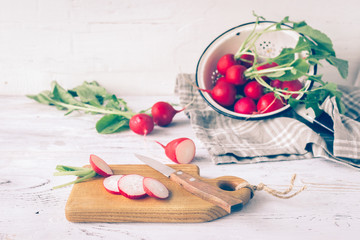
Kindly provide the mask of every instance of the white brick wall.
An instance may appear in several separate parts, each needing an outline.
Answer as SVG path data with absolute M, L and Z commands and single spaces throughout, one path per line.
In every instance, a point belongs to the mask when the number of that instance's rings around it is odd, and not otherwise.
M 38 92 L 49 88 L 51 81 L 56 80 L 66 87 L 71 88 L 85 80 L 96 80 L 113 92 L 120 95 L 169 95 L 173 93 L 176 74 L 181 70 L 185 72 L 194 72 L 199 57 L 204 49 L 211 40 L 229 28 L 253 20 L 252 9 L 271 20 L 278 20 L 288 15 L 294 20 L 306 20 L 308 24 L 323 31 L 333 40 L 337 56 L 350 60 L 350 75 L 347 81 L 340 81 L 335 69 L 325 67 L 322 71 L 326 80 L 347 84 L 360 84 L 359 76 L 360 54 L 359 40 L 360 36 L 360 14 L 358 14 L 359 5 L 357 0 L 316 0 L 289 1 L 271 0 L 243 1 L 235 0 L 117 0 L 0 0 L 0 95 L 19 95 Z

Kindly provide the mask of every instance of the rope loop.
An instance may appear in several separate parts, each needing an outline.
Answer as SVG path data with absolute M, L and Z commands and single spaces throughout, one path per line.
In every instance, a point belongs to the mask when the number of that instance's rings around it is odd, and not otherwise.
M 261 191 L 263 190 L 272 195 L 279 198 L 284 199 L 288 199 L 293 197 L 297 195 L 301 192 L 305 190 L 307 187 L 305 184 L 301 189 L 296 192 L 289 195 L 288 194 L 293 190 L 294 184 L 296 178 L 296 174 L 294 174 L 291 179 L 289 187 L 284 191 L 278 191 L 269 187 L 265 184 L 264 183 L 260 183 L 257 185 L 252 185 L 247 182 L 242 182 L 241 184 L 237 185 L 236 190 L 243 188 L 249 188 L 251 191 L 253 196 L 255 191 Z

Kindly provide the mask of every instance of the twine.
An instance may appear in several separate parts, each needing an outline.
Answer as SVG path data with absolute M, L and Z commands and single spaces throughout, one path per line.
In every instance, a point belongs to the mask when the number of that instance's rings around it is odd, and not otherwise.
M 291 181 L 289 187 L 284 191 L 278 191 L 269 187 L 263 183 L 261 183 L 257 185 L 252 185 L 247 182 L 243 182 L 236 186 L 235 190 L 238 190 L 242 188 L 249 188 L 251 191 L 252 195 L 254 195 L 254 192 L 263 190 L 276 197 L 283 199 L 288 199 L 293 197 L 297 195 L 301 192 L 305 190 L 307 187 L 305 184 L 301 189 L 294 193 L 289 195 L 286 194 L 288 194 L 293 190 L 294 184 L 296 178 L 296 174 L 294 174 L 291 179 Z

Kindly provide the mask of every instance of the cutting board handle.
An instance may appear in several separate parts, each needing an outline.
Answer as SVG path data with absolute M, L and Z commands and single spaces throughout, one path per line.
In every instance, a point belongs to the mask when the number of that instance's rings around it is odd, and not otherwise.
M 229 213 L 237 209 L 241 209 L 243 205 L 247 202 L 251 194 L 248 192 L 245 193 L 243 189 L 235 190 L 235 187 L 244 180 L 236 177 L 220 177 L 213 180 L 209 179 L 202 179 L 189 174 L 180 170 L 170 175 L 170 179 L 175 182 L 179 184 L 188 191 L 199 197 L 216 205 L 224 209 Z M 246 201 L 244 202 L 242 198 Z

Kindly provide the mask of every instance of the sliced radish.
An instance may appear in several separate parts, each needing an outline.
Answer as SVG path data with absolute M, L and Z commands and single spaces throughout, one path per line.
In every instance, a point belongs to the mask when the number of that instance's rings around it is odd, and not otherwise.
M 164 184 L 157 180 L 149 177 L 145 177 L 143 180 L 143 186 L 145 191 L 149 196 L 161 199 L 164 199 L 168 197 L 169 195 L 169 191 Z
M 187 138 L 179 138 L 173 140 L 166 145 L 166 146 L 156 141 L 158 144 L 164 148 L 166 156 L 175 163 L 186 164 L 190 163 L 194 158 L 195 156 L 196 148 L 194 143 L 191 139 Z
M 118 184 L 118 188 L 120 193 L 124 196 L 131 199 L 137 199 L 146 196 L 146 193 L 143 186 L 143 181 L 144 177 L 140 175 L 134 174 L 128 174 L 130 175 L 126 175 L 119 179 Z
M 103 185 L 106 190 L 107 191 L 112 194 L 121 194 L 118 187 L 118 182 L 121 177 L 123 177 L 123 175 L 114 175 L 104 178 L 103 183 Z
M 91 154 L 90 157 L 90 164 L 93 170 L 98 174 L 102 176 L 107 177 L 111 175 L 113 175 L 113 173 L 110 167 L 104 160 L 97 156 L 93 154 Z
M 191 162 L 194 158 L 196 150 L 194 142 L 190 139 L 184 139 L 184 140 L 180 142 L 177 146 L 175 151 L 176 153 L 176 158 L 178 163 L 183 164 L 187 164 Z

